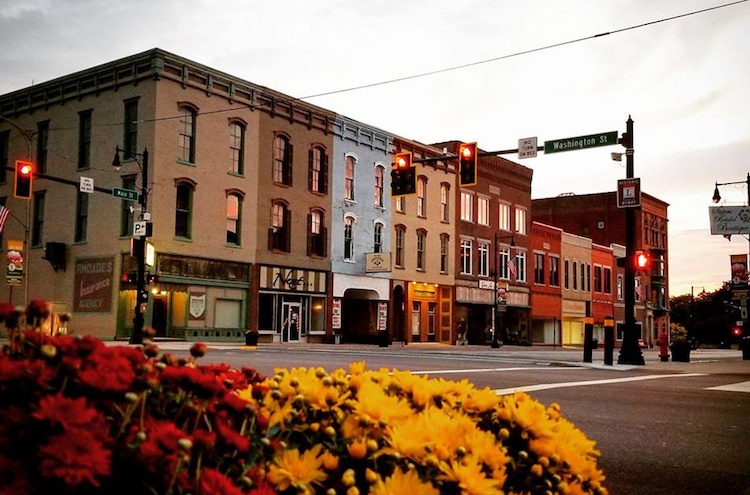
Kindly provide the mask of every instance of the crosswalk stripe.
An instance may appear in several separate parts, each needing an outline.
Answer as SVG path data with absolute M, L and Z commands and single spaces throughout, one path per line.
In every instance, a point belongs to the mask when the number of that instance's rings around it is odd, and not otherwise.
M 570 382 L 550 383 L 501 389 L 496 389 L 495 392 L 499 395 L 506 395 L 511 394 L 517 391 L 528 392 L 560 388 L 597 385 L 601 385 L 630 382 L 659 379 L 683 377 L 706 376 L 704 373 L 680 373 L 682 374 L 659 375 L 649 375 L 620 378 Z
M 411 374 L 418 375 L 449 374 L 472 373 L 499 372 L 535 370 L 535 371 L 552 370 L 559 370 L 563 369 L 568 370 L 584 370 L 587 368 L 568 366 L 557 367 L 545 366 L 538 366 L 536 367 L 520 367 L 498 368 L 466 369 L 436 370 L 414 371 L 410 371 Z
M 750 393 L 750 381 L 745 381 L 747 382 L 743 382 L 719 386 L 706 388 L 706 390 L 712 390 L 725 391 Z

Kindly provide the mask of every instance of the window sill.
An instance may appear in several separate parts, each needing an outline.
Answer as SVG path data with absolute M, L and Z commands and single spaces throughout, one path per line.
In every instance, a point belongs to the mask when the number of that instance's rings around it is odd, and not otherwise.
M 324 197 L 328 194 L 320 191 L 309 190 L 310 193 L 315 195 L 318 196 Z
M 377 210 L 386 211 L 386 208 L 384 206 L 374 205 L 374 208 Z
M 472 273 L 460 272 L 459 275 L 466 276 L 473 276 L 473 274 Z
M 320 260 L 322 259 L 326 259 L 326 257 L 328 256 L 319 254 L 312 253 L 307 256 L 311 258 L 312 259 Z
M 403 270 L 406 268 L 403 266 L 394 265 L 395 270 L 396 269 Z
M 234 249 L 240 249 L 242 248 L 241 244 L 227 243 L 225 243 L 225 247 L 231 248 Z
M 450 224 L 450 221 L 448 220 L 441 220 L 441 223 L 444 224 Z
M 174 236 L 174 240 L 182 242 L 186 242 L 191 243 L 194 241 L 190 238 L 178 236 Z
M 461 222 L 462 222 L 470 224 L 474 224 L 475 222 L 472 220 L 470 220 L 464 219 L 462 217 Z
M 356 264 L 356 261 L 352 259 L 343 259 L 341 260 L 345 263 Z
M 91 166 L 89 164 L 88 166 L 82 167 L 79 168 L 79 167 L 76 168 L 76 172 L 89 171 L 91 170 Z
M 344 198 L 344 201 L 346 205 L 358 204 L 357 203 L 357 201 L 353 199 L 350 199 Z
M 191 162 L 181 159 L 178 158 L 177 161 L 178 164 L 180 164 L 192 167 L 196 167 L 196 164 L 193 162 Z
M 129 235 L 123 235 L 119 236 L 119 239 L 122 240 L 129 240 L 133 238 L 132 234 L 127 234 Z
M 289 252 L 276 248 L 272 249 L 270 251 L 275 254 L 281 254 L 285 255 L 289 254 Z
M 426 271 L 426 269 L 422 268 L 417 268 L 416 271 L 421 273 L 425 273 Z
M 395 210 L 396 213 L 403 214 L 405 215 L 407 213 L 403 210 Z
M 71 244 L 74 245 L 83 245 L 87 244 L 87 240 L 81 240 L 79 241 L 75 241 Z
M 245 178 L 244 173 L 241 173 L 230 171 L 229 170 L 228 175 L 241 178 Z
M 276 186 L 287 188 L 291 188 L 293 186 L 290 184 L 288 184 L 281 182 L 274 181 L 273 184 Z
M 426 215 L 417 215 L 418 218 L 425 219 L 427 218 Z

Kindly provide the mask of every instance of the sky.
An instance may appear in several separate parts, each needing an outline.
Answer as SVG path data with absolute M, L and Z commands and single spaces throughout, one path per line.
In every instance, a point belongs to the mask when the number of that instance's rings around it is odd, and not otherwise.
M 520 138 L 537 137 L 537 142 L 625 129 L 629 114 L 635 122 L 635 171 L 644 191 L 669 203 L 670 295 L 716 290 L 730 275 L 729 255 L 747 253 L 750 246 L 742 236 L 710 236 L 708 211 L 716 182 L 742 182 L 720 187 L 723 205 L 743 205 L 748 199 L 746 179 L 750 165 L 750 117 L 750 2 L 423 78 L 309 99 L 307 101 L 425 144 L 450 140 L 477 141 L 483 150 L 515 149 Z M 199 0 L 1 0 L 0 13 L 0 95 L 156 47 L 298 98 L 495 58 L 617 30 L 723 4 L 731 0 L 486 0 L 474 1 L 412 0 L 223 1 Z M 625 177 L 625 162 L 612 161 L 609 153 L 625 151 L 620 145 L 519 160 L 513 155 L 505 156 L 533 169 L 532 198 L 552 197 L 562 193 L 582 194 L 616 190 L 617 180 Z

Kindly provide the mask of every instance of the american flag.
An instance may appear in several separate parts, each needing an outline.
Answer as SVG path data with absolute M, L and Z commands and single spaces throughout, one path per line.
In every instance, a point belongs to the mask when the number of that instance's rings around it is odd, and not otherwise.
M 635 294 L 637 298 L 638 299 L 640 300 L 642 296 L 642 290 L 640 285 L 636 285 L 635 288 Z
M 512 278 L 516 278 L 516 266 L 512 258 L 509 257 L 507 263 L 507 267 Z
M 0 233 L 2 233 L 5 224 L 9 215 L 9 209 L 5 208 L 4 206 L 0 205 Z

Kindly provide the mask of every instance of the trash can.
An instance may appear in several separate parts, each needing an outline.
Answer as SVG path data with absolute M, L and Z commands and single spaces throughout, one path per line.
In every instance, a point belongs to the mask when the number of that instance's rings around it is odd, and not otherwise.
M 334 344 L 342 344 L 342 334 L 334 334 Z

